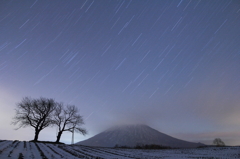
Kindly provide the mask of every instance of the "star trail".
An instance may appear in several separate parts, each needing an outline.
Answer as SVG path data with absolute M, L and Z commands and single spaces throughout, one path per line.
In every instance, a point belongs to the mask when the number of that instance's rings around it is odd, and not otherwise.
M 1 0 L 0 5 L 0 104 L 1 138 L 10 140 L 14 136 L 18 136 L 19 140 L 30 140 L 33 135 L 30 128 L 14 131 L 14 127 L 10 125 L 16 103 L 26 96 L 30 96 L 34 98 L 42 97 L 53 98 L 57 101 L 76 105 L 80 109 L 85 121 L 85 126 L 90 133 L 84 137 L 80 135 L 74 140 L 82 140 L 96 134 L 108 127 L 118 124 L 146 124 L 164 133 L 186 140 L 207 143 L 211 143 L 214 138 L 219 137 L 228 145 L 240 145 L 240 46 L 240 0 L 234 0 L 131 0 L 107 0 L 35 1 L 25 0 L 21 1 L 9 0 Z M 41 140 L 54 140 L 56 131 L 49 128 L 40 134 Z M 70 142 L 71 134 L 67 133 L 63 137 L 63 142 Z

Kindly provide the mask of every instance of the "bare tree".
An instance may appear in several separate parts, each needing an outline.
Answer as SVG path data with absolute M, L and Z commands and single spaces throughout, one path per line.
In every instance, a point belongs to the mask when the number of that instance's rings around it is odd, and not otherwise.
M 62 134 L 64 131 L 68 131 L 71 132 L 75 131 L 84 135 L 87 133 L 85 129 L 81 128 L 82 127 L 80 126 L 84 124 L 82 116 L 79 115 L 79 112 L 76 106 L 74 105 L 67 105 L 65 109 L 62 103 L 58 103 L 56 109 L 55 108 L 54 119 L 54 123 L 58 128 L 58 132 L 56 142 L 59 142 Z
M 217 138 L 213 140 L 213 144 L 217 146 L 225 146 L 225 143 L 219 138 Z
M 49 126 L 52 124 L 51 114 L 52 114 L 56 106 L 56 104 L 53 99 L 49 99 L 41 97 L 42 98 L 37 99 L 33 99 L 29 97 L 24 97 L 21 102 L 16 105 L 15 114 L 12 124 L 17 125 L 15 124 L 19 124 L 19 127 L 16 129 L 27 127 L 29 126 L 34 128 L 35 130 L 35 134 L 34 141 L 37 141 L 40 131 Z

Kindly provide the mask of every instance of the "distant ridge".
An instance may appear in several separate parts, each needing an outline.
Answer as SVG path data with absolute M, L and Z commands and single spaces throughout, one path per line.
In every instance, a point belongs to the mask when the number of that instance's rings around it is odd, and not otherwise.
M 146 125 L 124 125 L 122 126 L 115 126 L 100 133 L 86 140 L 76 143 L 77 144 L 89 146 L 108 147 L 113 147 L 117 145 L 120 146 L 134 147 L 137 145 L 149 145 L 153 144 L 158 145 L 167 146 L 175 148 L 195 148 L 200 146 L 204 146 L 204 144 L 199 143 L 195 143 L 182 140 L 174 138 L 170 136 L 160 132 Z

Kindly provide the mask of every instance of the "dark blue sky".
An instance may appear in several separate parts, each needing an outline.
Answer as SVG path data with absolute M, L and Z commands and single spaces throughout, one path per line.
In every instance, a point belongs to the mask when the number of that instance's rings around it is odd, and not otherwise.
M 75 140 L 81 140 L 92 136 L 108 127 L 117 124 L 132 124 L 141 123 L 146 124 L 164 133 L 190 141 L 199 141 L 207 143 L 217 137 L 222 138 L 227 144 L 240 145 L 240 44 L 240 0 L 234 0 L 172 0 L 134 0 L 112 1 L 108 0 L 34 1 L 27 0 L 19 1 L 1 0 L 0 5 L 0 118 L 1 123 L 0 134 L 2 139 L 32 140 L 35 131 L 28 128 L 15 131 L 13 126 L 5 123 L 10 123 L 16 103 L 21 101 L 22 97 L 29 96 L 34 98 L 43 97 L 53 98 L 57 101 L 78 106 L 85 121 L 85 126 L 89 132 L 87 137 L 77 136 Z M 41 140 L 55 140 L 55 129 L 45 129 L 40 135 Z M 66 133 L 62 140 L 69 143 L 71 134 Z

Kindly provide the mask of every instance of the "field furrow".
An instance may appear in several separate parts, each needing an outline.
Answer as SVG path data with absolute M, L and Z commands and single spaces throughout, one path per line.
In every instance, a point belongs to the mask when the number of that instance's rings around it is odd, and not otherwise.
M 98 154 L 100 157 L 103 156 L 107 156 L 111 158 L 111 157 L 114 158 L 136 158 L 130 155 L 131 154 L 119 153 L 115 151 L 111 151 L 109 148 L 108 150 L 103 148 L 103 149 L 98 148 L 94 147 L 83 146 L 79 146 L 79 148 L 81 148 L 83 150 L 90 152 L 94 154 Z
M 192 158 L 211 158 L 232 159 L 236 159 L 240 158 L 240 147 L 211 147 L 191 149 L 171 149 L 159 150 L 135 149 L 113 148 L 106 148 L 77 145 L 54 144 L 48 143 L 39 143 L 20 141 L 8 141 L 0 140 L 0 159 L 6 159 L 4 158 L 15 159 L 77 159 L 81 158 L 88 159 L 120 159 L 118 158 L 125 159 L 137 158 L 146 159 L 158 159 L 162 158 L 166 159 L 175 158 L 181 159 Z

